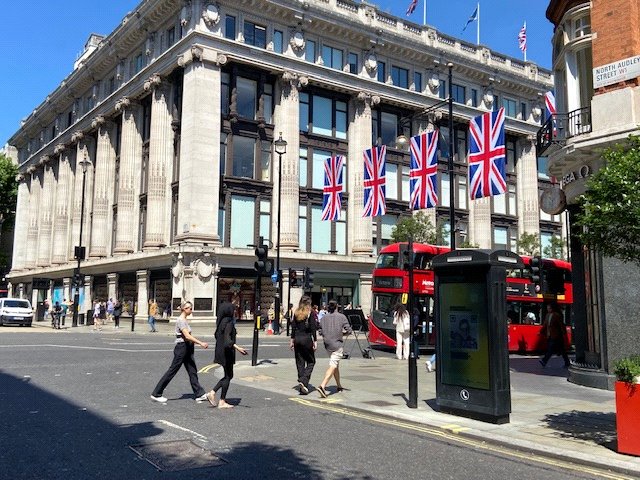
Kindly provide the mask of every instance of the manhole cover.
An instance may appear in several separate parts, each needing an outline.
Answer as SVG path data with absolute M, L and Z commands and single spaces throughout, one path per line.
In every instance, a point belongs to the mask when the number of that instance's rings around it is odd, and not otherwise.
M 149 462 L 160 471 L 176 471 L 200 468 L 220 466 L 226 463 L 225 461 L 210 451 L 205 449 L 189 440 L 184 440 L 172 441 L 135 445 L 129 447 L 143 459 Z
M 393 406 L 397 406 L 398 404 L 386 401 L 380 400 L 376 400 L 372 401 L 366 401 L 362 403 L 380 407 Z

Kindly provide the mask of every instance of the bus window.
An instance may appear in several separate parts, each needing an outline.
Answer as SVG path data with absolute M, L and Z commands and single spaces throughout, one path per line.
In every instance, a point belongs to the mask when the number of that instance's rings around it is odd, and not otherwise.
M 397 259 L 399 254 L 395 253 L 384 253 L 379 255 L 376 264 L 376 268 L 398 268 Z

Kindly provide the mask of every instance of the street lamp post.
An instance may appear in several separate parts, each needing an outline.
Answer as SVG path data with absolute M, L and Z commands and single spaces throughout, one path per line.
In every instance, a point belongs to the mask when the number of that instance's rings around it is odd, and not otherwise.
M 280 236 L 281 230 L 281 203 L 282 181 L 282 155 L 286 153 L 287 142 L 282 139 L 282 132 L 280 132 L 278 139 L 274 141 L 275 152 L 278 154 L 278 185 L 277 226 L 276 241 L 277 239 L 276 250 L 276 263 L 277 285 L 275 301 L 275 306 L 274 321 L 280 323 L 280 313 L 282 293 L 282 277 L 280 269 L 280 246 L 281 240 Z
M 448 168 L 450 192 L 450 203 L 449 207 L 450 225 L 450 246 L 451 250 L 456 250 L 455 235 L 455 199 L 454 188 L 455 184 L 454 179 L 454 145 L 455 147 L 454 136 L 453 107 L 453 100 L 452 71 L 453 65 L 450 61 L 447 65 L 448 69 L 448 113 L 449 135 L 449 145 Z
M 75 287 L 73 308 L 74 307 L 72 319 L 72 327 L 78 327 L 79 299 L 80 267 L 82 259 L 85 257 L 85 251 L 82 242 L 84 218 L 85 197 L 86 177 L 87 168 L 90 162 L 87 159 L 87 155 L 85 150 L 83 161 L 82 159 L 79 163 L 82 168 L 83 177 L 82 181 L 81 202 L 79 244 L 75 251 L 75 256 L 77 260 L 77 265 L 74 271 L 73 279 Z

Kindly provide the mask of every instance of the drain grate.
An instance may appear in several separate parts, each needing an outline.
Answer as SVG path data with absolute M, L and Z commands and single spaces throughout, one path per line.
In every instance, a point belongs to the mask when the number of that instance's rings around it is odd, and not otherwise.
M 140 457 L 148 462 L 161 471 L 176 471 L 219 466 L 228 463 L 210 451 L 205 449 L 189 440 L 184 440 L 160 442 L 156 443 L 133 445 L 129 447 Z
M 369 401 L 361 402 L 367 404 L 374 406 L 382 407 L 391 406 L 398 406 L 398 404 L 382 400 L 372 400 L 374 401 Z

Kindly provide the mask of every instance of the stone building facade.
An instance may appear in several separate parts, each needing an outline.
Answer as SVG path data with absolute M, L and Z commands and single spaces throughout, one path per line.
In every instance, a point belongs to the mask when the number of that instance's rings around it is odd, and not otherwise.
M 551 72 L 544 69 L 391 16 L 370 5 L 350 0 L 285 1 L 255 0 L 145 0 L 107 37 L 92 36 L 74 70 L 32 113 L 9 142 L 16 149 L 20 168 L 14 263 L 10 277 L 14 294 L 34 299 L 70 297 L 75 247 L 79 242 L 83 178 L 86 192 L 82 244 L 87 247 L 88 260 L 82 262 L 82 310 L 87 310 L 92 299 L 120 298 L 137 304 L 138 314 L 145 314 L 149 298 L 174 308 L 183 299 L 195 299 L 195 317 L 212 317 L 219 300 L 234 300 L 243 316 L 255 306 L 254 246 L 260 236 L 277 245 L 277 204 L 281 204 L 280 241 L 281 267 L 284 274 L 283 302 L 296 303 L 302 290 L 288 287 L 288 268 L 315 271 L 314 304 L 333 298 L 370 310 L 371 272 L 379 248 L 388 243 L 392 227 L 401 215 L 408 215 L 409 152 L 396 147 L 395 137 L 438 126 L 447 139 L 447 63 L 453 63 L 455 160 L 452 180 L 443 155 L 439 174 L 440 206 L 428 212 L 434 224 L 454 225 L 462 240 L 486 248 L 513 248 L 520 234 L 564 235 L 562 216 L 545 214 L 539 210 L 539 191 L 550 179 L 537 169 L 535 142 L 543 107 L 542 96 L 553 84 Z M 492 199 L 469 201 L 466 160 L 468 120 L 474 115 L 504 106 L 506 110 L 508 193 Z M 363 191 L 362 151 L 377 142 L 387 144 L 387 216 L 362 219 Z M 332 154 L 344 154 L 347 160 L 342 216 L 337 222 L 322 222 L 322 160 Z M 271 281 L 262 280 L 262 304 L 272 304 L 274 291 Z M 281 133 L 288 146 L 281 158 L 274 153 L 273 142 Z M 49 291 L 32 288 L 33 278 L 52 279 Z M 455 219 L 449 219 L 449 190 L 455 188 Z M 434 106 L 430 115 L 414 115 Z
M 558 113 L 541 130 L 538 140 L 538 152 L 548 157 L 549 171 L 561 180 L 563 195 L 558 206 L 567 210 L 571 226 L 580 212 L 579 197 L 586 190 L 588 178 L 604 164 L 600 153 L 605 149 L 624 142 L 629 135 L 639 133 L 640 95 L 640 6 L 636 0 L 555 0 L 548 3 L 547 17 L 555 26 L 553 41 L 553 62 Z M 613 366 L 616 359 L 639 353 L 640 319 L 637 314 L 638 285 L 640 270 L 637 266 L 606 257 L 580 243 L 578 227 L 572 226 L 570 238 L 571 261 L 573 269 L 574 295 L 573 320 L 576 361 L 569 370 L 569 381 L 590 386 L 613 389 Z

